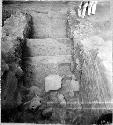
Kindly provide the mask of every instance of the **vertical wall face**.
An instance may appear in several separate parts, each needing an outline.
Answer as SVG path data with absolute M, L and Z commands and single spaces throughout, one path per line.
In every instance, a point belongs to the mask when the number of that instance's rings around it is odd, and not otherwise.
M 10 107 L 8 108 L 16 106 L 18 102 L 17 103 L 18 93 L 18 84 L 23 84 L 18 82 L 21 78 L 23 73 L 21 65 L 20 66 L 22 59 L 22 46 L 23 46 L 25 41 L 24 38 L 29 34 L 26 34 L 30 31 L 28 29 L 30 28 L 29 24 L 31 21 L 31 16 L 29 15 L 27 15 L 18 11 L 9 18 L 4 21 L 4 25 L 2 29 L 2 37 L 1 46 L 2 64 L 2 80 L 1 84 L 2 88 L 2 103 L 3 109 L 5 105 L 8 105 Z M 22 80 L 21 81 L 22 83 Z
M 78 69 L 75 70 L 76 75 L 78 74 L 80 69 L 79 66 L 81 67 L 81 73 L 78 77 L 80 80 L 81 88 L 80 86 L 81 99 L 84 103 L 91 102 L 103 102 L 101 103 L 107 102 L 111 100 L 112 90 L 112 81 L 111 83 L 112 77 L 112 44 L 111 31 L 110 12 L 110 3 L 108 2 L 102 2 L 104 3 L 99 3 L 97 6 L 96 15 L 94 16 L 87 17 L 87 16 L 83 19 L 77 18 L 71 14 L 69 14 L 69 21 L 70 28 L 69 33 L 69 37 L 72 37 L 74 40 L 75 50 L 74 54 L 75 54 L 74 58 L 76 63 L 78 63 Z

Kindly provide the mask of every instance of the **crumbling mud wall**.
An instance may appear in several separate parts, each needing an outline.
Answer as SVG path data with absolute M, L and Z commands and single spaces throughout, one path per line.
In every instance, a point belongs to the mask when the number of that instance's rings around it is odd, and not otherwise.
M 2 109 L 5 105 L 7 108 L 11 108 L 15 106 L 19 103 L 21 102 L 21 97 L 17 97 L 19 96 L 18 89 L 19 84 L 23 85 L 22 84 L 22 78 L 23 74 L 22 65 L 22 57 L 23 47 L 25 43 L 25 39 L 30 36 L 29 35 L 31 27 L 31 22 L 32 20 L 30 15 L 17 11 L 14 15 L 14 13 L 8 18 L 4 21 L 4 25 L 2 29 L 2 33 L 1 50 L 2 59 L 1 68 L 1 77 L 2 83 L 1 81 L 2 95 Z M 5 13 L 6 15 L 8 14 L 6 13 Z M 5 18 L 4 15 L 3 18 Z
M 86 109 L 88 104 L 90 108 L 99 108 L 108 109 L 110 108 L 108 103 L 111 101 L 112 91 L 111 92 L 112 85 L 112 81 L 111 83 L 112 77 L 112 58 L 111 54 L 112 50 L 110 46 L 112 46 L 110 23 L 109 15 L 108 17 L 107 17 L 103 10 L 100 9 L 95 19 L 96 20 L 86 17 L 86 19 L 82 19 L 77 17 L 76 10 L 75 12 L 74 9 L 67 13 L 67 18 L 68 20 L 67 24 L 67 29 L 68 37 L 73 39 L 74 45 L 73 43 L 74 48 L 73 57 L 74 64 L 73 65 L 73 72 L 77 77 L 80 83 L 80 100 L 83 105 L 84 109 L 85 107 Z M 103 15 L 104 15 L 103 20 L 99 18 L 99 13 L 100 13 L 103 12 L 102 16 Z M 101 9 L 103 5 L 99 4 Z M 109 2 L 105 5 L 109 6 Z

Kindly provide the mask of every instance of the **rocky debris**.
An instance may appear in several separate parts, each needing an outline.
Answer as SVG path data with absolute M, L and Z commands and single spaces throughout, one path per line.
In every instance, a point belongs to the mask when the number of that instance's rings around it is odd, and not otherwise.
M 35 96 L 41 96 L 41 90 L 36 86 L 31 86 L 29 89 L 28 87 L 29 93 L 27 96 L 29 98 L 31 98 Z
M 23 72 L 22 68 L 21 67 L 17 65 L 16 68 L 15 75 L 17 79 L 21 79 L 24 73 Z
M 3 38 L 2 37 L 1 45 L 1 49 L 2 59 L 3 59 L 7 62 L 5 63 L 17 62 L 15 61 L 19 62 L 20 61 L 21 53 L 22 50 L 19 45 L 20 45 L 21 40 L 17 38 L 13 39 L 15 38 L 7 37 L 7 36 Z M 18 50 L 17 52 L 17 48 L 19 48 Z
M 43 113 L 42 111 L 43 116 L 46 116 L 44 117 L 49 118 L 53 120 L 58 120 L 60 124 L 62 119 L 63 121 L 64 119 L 63 120 L 64 116 L 64 112 L 66 112 L 66 111 L 64 108 L 62 111 L 62 108 L 66 106 L 66 102 L 63 95 L 58 93 L 57 91 L 48 91 L 50 92 L 46 93 L 46 97 L 48 93 L 48 99 L 46 98 L 47 99 L 46 102 L 46 106 L 44 106 L 45 107 L 40 109 L 43 109 Z M 41 106 L 42 107 L 43 107 L 43 102 Z
M 48 113 L 52 113 L 53 112 L 53 108 L 51 107 L 49 107 L 45 109 L 42 113 L 43 115 L 47 115 Z
M 66 111 L 67 110 L 63 108 L 66 106 L 66 101 L 63 95 L 59 93 L 59 90 L 50 90 L 49 92 L 45 93 L 44 99 L 45 101 L 46 106 L 44 106 L 42 114 L 45 116 L 46 116 L 50 115 L 51 117 L 51 119 L 56 120 L 58 120 L 60 122 L 64 122 L 64 115 Z M 41 106 L 42 108 L 43 104 L 43 102 Z
M 18 80 L 21 79 L 22 75 L 23 77 L 23 72 L 21 68 L 14 63 L 10 63 L 12 64 L 9 64 L 9 71 L 8 69 L 7 74 L 4 74 L 2 78 L 2 86 L 1 84 L 2 88 L 2 103 L 3 105 L 8 104 L 6 105 L 12 106 L 16 105 L 18 103 L 17 99 L 18 101 L 18 91 L 19 87 L 18 89 L 18 84 L 20 84 Z
M 110 84 L 108 79 L 107 78 L 106 68 L 105 70 L 104 65 L 105 67 L 104 61 L 100 61 L 103 60 L 104 60 L 103 55 L 106 55 L 106 59 L 105 60 L 109 61 L 108 56 L 107 51 L 105 53 L 105 48 L 102 52 L 103 45 L 106 42 L 100 36 L 102 36 L 103 32 L 107 32 L 104 34 L 109 34 L 107 30 L 102 30 L 106 28 L 107 29 L 106 25 L 102 26 L 101 25 L 102 23 L 106 24 L 106 20 L 109 20 L 108 17 L 103 21 L 102 19 L 98 18 L 98 20 L 95 19 L 99 16 L 96 16 L 94 17 L 95 21 L 89 18 L 84 19 L 76 18 L 78 16 L 71 14 L 69 11 L 67 15 L 68 22 L 67 31 L 69 38 L 73 38 L 74 46 L 74 50 L 73 57 L 75 62 L 74 66 L 74 73 L 77 77 L 81 84 L 80 85 L 80 93 L 82 99 L 81 99 L 83 103 L 93 102 L 97 101 L 98 102 L 103 102 L 106 106 L 108 105 L 104 103 L 108 100 L 110 100 L 111 97 L 109 85 Z M 94 24 L 98 25 L 98 31 Z M 110 32 L 110 28 L 109 26 L 109 30 Z M 108 63 L 105 64 L 109 65 Z M 107 38 L 110 39 L 110 38 L 111 37 Z M 109 42 L 106 43 L 109 44 Z M 102 106 L 100 105 L 99 105 L 100 107 Z M 96 34 L 97 36 L 94 35 Z
M 77 102 L 79 101 L 78 99 L 77 101 L 78 97 L 76 95 L 76 94 L 74 93 L 79 92 L 79 85 L 78 81 L 75 81 L 76 79 L 74 75 L 70 76 L 66 76 L 68 77 L 64 76 L 64 79 L 63 77 L 62 82 L 61 87 L 55 90 L 49 90 L 46 94 L 46 100 L 48 105 L 52 106 L 56 104 L 62 106 L 66 106 L 67 100 L 69 104 L 69 100 L 73 99 L 73 101 Z M 73 98 L 77 98 L 75 99 Z
M 68 11 L 67 16 L 67 34 L 69 38 L 73 38 L 80 41 L 80 40 L 85 38 L 89 36 L 93 33 L 94 33 L 93 28 L 93 26 L 90 21 L 85 19 L 85 21 L 81 19 L 77 18 L 77 14 L 74 14 L 74 15 L 70 12 L 72 11 Z
M 52 90 L 46 93 L 45 94 L 45 95 L 42 102 L 43 102 L 41 106 L 42 108 L 45 103 L 47 105 L 43 107 L 45 108 L 42 109 L 46 110 L 46 108 L 49 113 L 49 111 L 52 112 L 54 111 L 52 109 L 61 107 L 61 106 L 65 107 L 66 105 L 66 101 L 63 95 L 58 92 L 60 91 L 56 90 Z M 52 110 L 49 110 L 50 109 Z
M 18 104 L 16 103 L 21 102 L 21 100 L 20 96 L 19 95 L 19 86 L 22 85 L 22 81 L 23 71 L 20 64 L 21 64 L 21 60 L 22 56 L 23 46 L 25 43 L 25 37 L 28 37 L 29 35 L 30 30 L 31 26 L 31 17 L 29 14 L 25 14 L 21 12 L 18 11 L 10 16 L 10 18 L 7 18 L 5 22 L 4 20 L 4 25 L 2 29 L 2 33 L 1 48 L 2 61 L 2 65 L 1 65 L 3 73 L 2 76 L 3 76 L 1 81 L 3 82 L 1 84 L 2 88 L 2 101 L 3 106 L 7 105 L 10 107 L 8 108 L 18 105 Z M 18 101 L 19 97 L 20 99 L 20 101 L 19 100 Z M 6 71 L 8 72 L 5 72 Z
M 94 33 L 93 28 L 93 26 L 90 21 L 86 20 L 85 21 L 81 20 L 80 21 L 79 26 L 76 22 L 75 25 L 75 29 L 71 32 L 73 32 L 73 37 L 76 39 L 80 39 L 78 40 L 82 39 L 87 38 L 93 33 Z
M 6 20 L 2 29 L 2 36 L 1 47 L 2 55 L 3 57 L 1 58 L 5 58 L 5 62 L 7 59 L 7 62 L 12 61 L 12 62 L 14 61 L 15 63 L 16 59 L 21 58 L 22 54 L 22 47 L 24 43 L 24 39 L 26 36 L 24 35 L 29 35 L 30 30 L 29 32 L 30 27 L 29 25 L 31 21 L 31 19 L 30 15 L 21 13 L 22 12 L 18 12 L 14 15 L 10 15 L 12 16 Z
M 4 73 L 4 72 L 9 70 L 9 67 L 7 63 L 6 65 L 6 63 L 2 58 L 1 63 L 1 77 Z
M 56 90 L 52 90 L 46 93 L 46 99 L 48 106 L 49 104 L 52 105 L 59 103 L 58 102 L 58 97 L 57 96 L 58 92 Z
M 63 124 L 65 124 L 66 114 L 66 109 L 67 108 L 63 107 L 58 108 L 60 107 L 54 107 L 53 109 L 52 118 L 54 121 L 58 121 L 58 123 Z
M 23 97 L 23 102 L 22 102 L 25 106 L 26 110 L 27 109 L 33 110 L 32 109 L 34 110 L 41 105 L 43 105 L 41 103 L 42 99 L 42 97 L 41 99 L 42 94 L 41 90 L 36 86 L 32 86 L 28 88 L 26 87 L 21 87 L 21 89 L 20 90 Z
M 4 24 L 4 20 L 5 22 L 8 17 L 9 19 L 11 15 L 11 11 L 4 9 L 4 6 L 2 9 L 2 27 Z
M 32 110 L 33 108 L 33 110 L 40 106 L 41 104 L 41 98 L 38 96 L 34 96 L 30 102 L 29 106 L 29 110 L 30 108 Z
M 67 98 L 68 98 L 72 97 L 70 98 L 74 97 L 74 92 L 79 91 L 79 82 L 77 81 L 76 80 L 74 75 L 70 76 L 66 76 L 68 77 L 65 76 L 62 80 L 62 84 L 61 86 L 60 93 L 61 93 Z
M 58 93 L 57 97 L 58 95 L 58 100 L 60 104 L 66 106 L 66 101 L 63 95 Z
M 32 22 L 31 21 L 31 16 L 28 14 L 27 13 L 25 14 L 21 12 L 16 11 L 18 12 L 15 13 L 17 14 L 11 15 L 11 17 L 7 19 L 4 23 L 4 25 L 2 31 L 2 37 L 9 36 L 15 38 L 13 37 L 17 38 L 15 37 L 20 37 L 22 40 L 23 38 L 28 36 L 32 27 L 31 26 Z
M 2 104 L 3 107 L 6 103 L 8 106 L 8 103 L 11 107 L 13 104 L 13 107 L 15 103 L 16 103 L 14 99 L 14 97 L 16 89 L 18 83 L 17 82 L 17 78 L 15 76 L 15 72 L 12 71 L 14 70 L 10 71 L 9 71 L 7 75 L 6 80 L 2 81 L 4 82 L 0 84 L 3 84 L 1 85 L 2 87 L 2 102 L 1 100 Z

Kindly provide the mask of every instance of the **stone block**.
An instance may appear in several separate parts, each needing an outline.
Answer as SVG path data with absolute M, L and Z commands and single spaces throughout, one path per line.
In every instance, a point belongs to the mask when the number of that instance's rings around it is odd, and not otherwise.
M 31 14 L 35 17 L 33 18 L 34 26 L 34 32 L 35 30 L 33 38 L 51 38 L 49 37 L 54 38 L 59 38 L 66 37 L 66 24 L 65 26 L 66 21 L 64 17 L 64 14 L 60 13 L 62 12 L 57 13 L 54 11 L 48 12 L 48 9 L 47 12 L 43 13 L 44 12 L 40 13 L 42 12 L 38 13 L 34 12 Z
M 52 75 L 50 75 L 46 77 L 45 78 L 45 91 L 47 92 L 51 90 L 57 90 L 61 88 L 61 81 L 62 77 L 58 75 L 50 74 Z
M 71 48 L 72 50 L 72 41 L 66 38 L 59 38 L 55 39 L 49 38 L 45 38 L 47 39 L 27 39 L 27 46 L 26 44 L 27 49 L 25 53 L 26 58 L 28 56 L 49 56 L 64 55 L 71 55 L 72 51 Z

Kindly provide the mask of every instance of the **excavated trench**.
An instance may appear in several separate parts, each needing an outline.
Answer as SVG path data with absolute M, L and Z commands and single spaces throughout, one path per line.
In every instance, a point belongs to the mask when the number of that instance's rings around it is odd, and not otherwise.
M 11 10 L 13 6 L 13 10 L 21 10 L 25 13 L 29 13 L 31 15 L 32 19 L 31 29 L 29 34 L 25 40 L 25 45 L 23 50 L 22 61 L 22 68 L 24 72 L 24 86 L 28 87 L 28 88 L 32 86 L 36 86 L 40 89 L 42 94 L 45 92 L 45 77 L 52 74 L 56 74 L 62 76 L 60 77 L 66 76 L 66 77 L 70 76 L 75 75 L 80 84 L 80 91 L 73 93 L 75 94 L 73 98 L 68 99 L 69 103 L 79 102 L 84 103 L 83 105 L 79 105 L 75 103 L 76 111 L 72 112 L 72 108 L 67 109 L 66 119 L 68 124 L 69 119 L 71 123 L 75 122 L 75 124 L 80 121 L 82 125 L 83 124 L 89 125 L 88 120 L 91 122 L 96 116 L 100 110 L 96 111 L 91 110 L 91 108 L 100 108 L 100 105 L 98 106 L 94 104 L 93 105 L 88 102 L 99 101 L 105 102 L 110 96 L 108 92 L 107 85 L 105 85 L 107 80 L 102 78 L 106 76 L 102 73 L 104 72 L 102 65 L 99 69 L 99 62 L 97 58 L 95 65 L 92 64 L 94 59 L 90 53 L 87 57 L 85 54 L 89 54 L 85 50 L 91 48 L 91 46 L 95 47 L 100 46 L 106 46 L 104 54 L 102 48 L 98 48 L 103 52 L 99 56 L 105 59 L 103 60 L 107 59 L 110 63 L 110 58 L 105 55 L 105 53 L 111 54 L 107 50 L 110 46 L 111 37 L 110 32 L 111 34 L 110 27 L 110 22 L 108 14 L 109 9 L 109 5 L 108 3 L 104 5 L 103 3 L 99 4 L 97 10 L 97 16 L 86 17 L 86 19 L 79 19 L 75 13 L 74 18 L 72 14 L 68 19 L 68 11 L 72 9 L 74 5 L 76 11 L 79 2 L 28 2 L 24 3 L 20 3 L 10 4 L 3 7 Z M 41 116 L 35 116 L 35 114 L 25 113 L 22 120 L 26 122 L 30 122 L 35 121 L 41 124 L 42 120 L 37 121 Z M 87 60 L 82 64 L 83 68 L 82 67 L 83 72 L 77 70 L 73 70 L 73 65 L 77 59 L 81 60 L 80 59 L 81 57 Z M 79 47 L 75 45 L 79 42 L 81 42 L 83 46 L 85 55 L 81 55 L 78 51 Z M 78 34 L 73 37 L 69 34 L 75 30 Z M 110 69 L 110 65 L 107 65 L 107 68 Z M 76 114 L 82 114 L 81 117 Z M 87 113 L 90 116 L 85 117 Z M 83 108 L 83 112 L 79 109 Z M 56 117 L 60 114 L 56 113 Z M 75 115 L 79 116 L 76 119 L 75 116 Z M 86 36 L 90 38 L 87 40 Z M 101 43 L 97 44 L 97 42 L 98 41 Z M 109 69 L 106 73 L 110 72 Z M 104 15 L 101 18 L 100 15 Z M 69 18 L 71 20 L 69 23 Z M 53 121 L 57 123 L 54 119 Z M 102 105 L 104 108 L 106 107 Z M 101 70 L 101 72 L 98 71 Z M 81 68 L 81 63 L 80 66 Z
M 109 12 L 109 3 L 106 2 L 105 4 L 102 3 L 98 5 L 97 12 L 96 16 L 87 17 L 83 20 L 78 18 L 75 10 L 75 13 L 72 12 L 71 22 L 69 22 L 68 15 L 68 11 L 71 10 L 76 9 L 78 5 L 78 2 L 67 3 L 57 2 L 50 2 L 52 3 L 47 2 L 44 6 L 42 3 L 38 9 L 33 5 L 34 6 L 34 10 L 28 9 L 25 11 L 29 12 L 32 17 L 33 21 L 33 29 L 32 39 L 27 39 L 26 44 L 27 52 L 26 50 L 24 54 L 25 72 L 25 82 L 29 86 L 35 85 L 39 87 L 42 91 L 42 94 L 44 91 L 45 77 L 51 74 L 57 74 L 61 76 L 72 76 L 73 72 L 72 74 L 73 69 L 72 69 L 74 58 L 78 58 L 76 57 L 82 55 L 78 55 L 74 57 L 74 53 L 76 46 L 76 44 L 79 40 L 83 45 L 85 50 L 86 49 L 92 49 L 91 46 L 93 46 L 93 49 L 98 48 L 99 48 L 100 51 L 99 58 L 101 58 L 106 61 L 104 61 L 103 62 L 108 70 L 106 71 L 101 71 L 103 69 L 99 69 L 100 70 L 99 72 L 107 72 L 109 75 L 111 71 L 110 59 L 111 55 L 110 51 L 108 52 L 107 48 L 105 48 L 105 52 L 110 54 L 107 57 L 104 52 L 103 54 L 103 46 L 108 46 L 111 51 L 111 41 L 110 18 L 108 14 Z M 90 102 L 92 100 L 94 102 L 96 97 L 92 98 L 91 96 L 91 92 L 90 87 L 89 87 L 84 91 L 84 87 L 86 83 L 88 87 L 89 86 L 84 80 L 83 81 L 80 85 L 80 100 L 86 103 Z M 103 103 L 103 100 L 109 98 L 109 94 L 107 94 L 108 88 L 107 90 L 107 85 L 101 85 L 103 86 L 103 90 L 99 90 L 98 86 L 97 88 L 98 90 L 103 92 L 102 93 L 100 99 Z M 91 71 L 86 71 L 89 70 L 89 65 L 85 71 L 85 74 L 80 78 L 81 77 L 78 71 L 75 75 L 80 83 L 82 78 L 83 80 L 84 78 L 86 73 L 87 72 L 93 72 Z M 75 26 L 75 30 L 77 34 L 78 32 L 78 37 L 77 35 L 72 39 L 71 40 L 72 37 L 67 33 L 72 32 Z M 99 75 L 98 70 L 98 64 L 98 58 L 97 60 L 97 64 L 95 64 L 97 68 L 93 74 L 94 76 L 98 74 L 99 78 L 104 76 L 104 73 L 103 76 Z M 97 85 L 99 81 L 100 83 L 101 84 L 105 84 L 106 79 L 102 80 L 98 80 L 101 78 L 96 79 Z M 88 36 L 89 38 L 90 43 L 86 41 Z M 98 91 L 95 95 L 95 96 L 99 96 L 99 95 Z M 91 55 L 92 56 L 92 60 L 91 64 L 93 61 L 93 55 Z M 111 76 L 108 75 L 110 81 L 111 77 Z M 72 27 L 72 31 L 68 30 Z M 101 18 L 100 15 L 104 15 Z M 109 63 L 106 63 L 107 59 Z M 89 83 L 93 85 L 93 82 Z M 79 61 L 81 59 L 78 57 Z M 95 70 L 92 68 L 91 66 L 92 70 Z M 106 6 L 105 8 L 103 7 Z M 67 23 L 72 23 L 70 24 Z M 85 76 L 88 77 L 90 76 Z
M 42 6 L 42 10 L 38 9 L 30 11 L 30 13 L 33 19 L 33 27 L 34 31 L 33 34 L 33 38 L 29 39 L 27 39 L 26 44 L 26 49 L 23 58 L 24 58 L 25 70 L 25 82 L 26 84 L 31 86 L 33 85 L 37 85 L 43 92 L 44 90 L 44 83 L 45 77 L 51 74 L 59 74 L 60 76 L 67 75 L 71 75 L 70 66 L 72 59 L 72 39 L 71 41 L 68 37 L 67 39 L 66 28 L 66 14 L 67 10 L 65 9 L 66 7 L 62 4 L 60 5 L 64 7 L 61 7 L 57 8 L 58 5 L 53 3 L 49 3 L 43 7 Z

